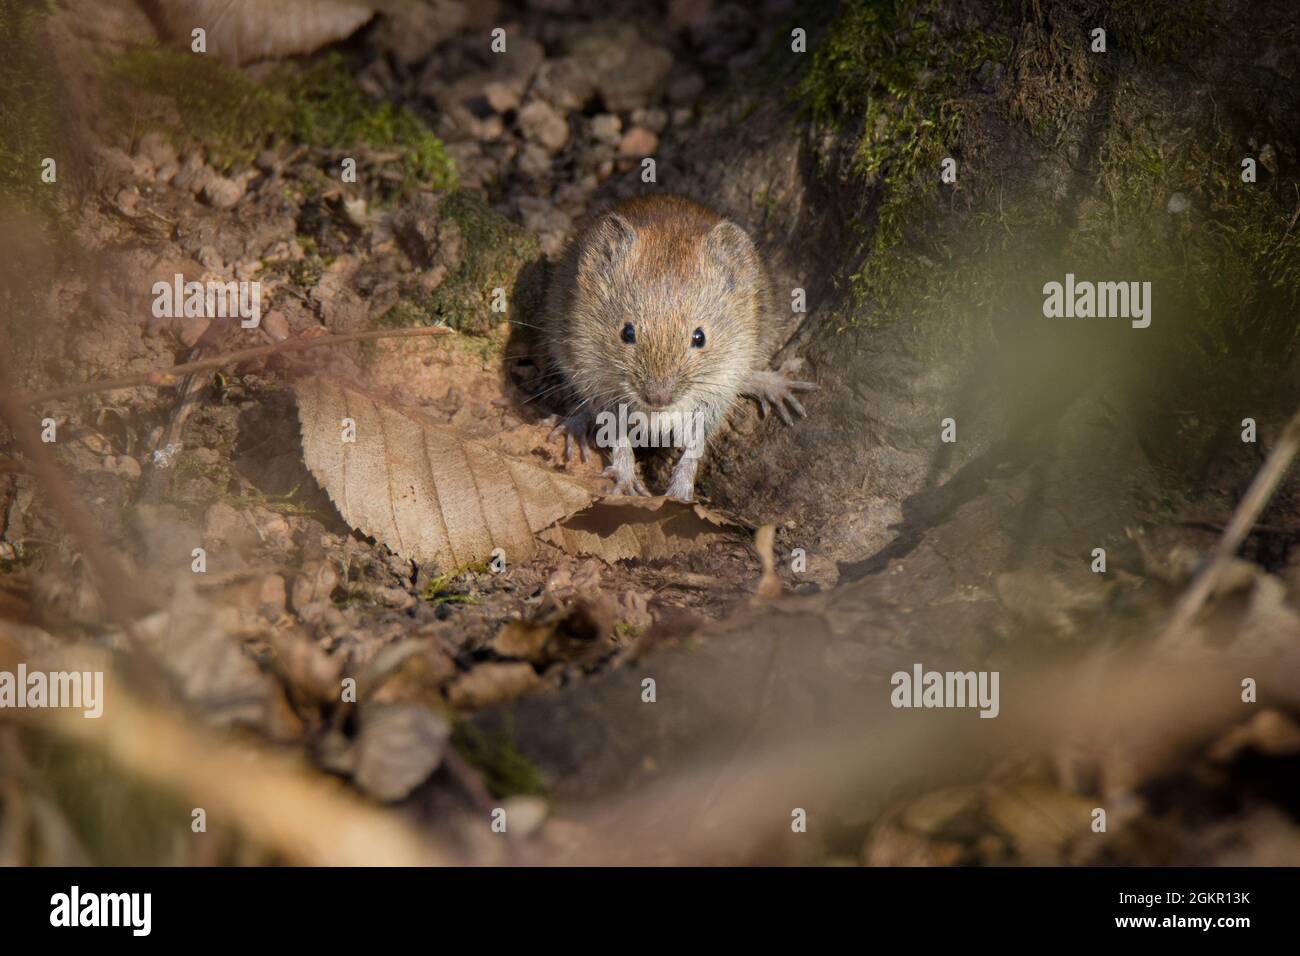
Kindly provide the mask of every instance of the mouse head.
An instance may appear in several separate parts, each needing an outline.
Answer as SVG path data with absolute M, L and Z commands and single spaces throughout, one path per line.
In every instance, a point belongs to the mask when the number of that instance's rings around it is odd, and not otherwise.
M 581 326 L 595 336 L 592 367 L 586 370 L 586 391 L 599 407 L 625 402 L 630 409 L 651 413 L 693 411 L 703 405 L 726 409 L 754 363 L 758 351 L 764 278 L 759 258 L 752 241 L 740 227 L 726 220 L 637 220 L 613 212 L 600 221 L 588 236 L 576 266 L 579 295 L 585 313 Z

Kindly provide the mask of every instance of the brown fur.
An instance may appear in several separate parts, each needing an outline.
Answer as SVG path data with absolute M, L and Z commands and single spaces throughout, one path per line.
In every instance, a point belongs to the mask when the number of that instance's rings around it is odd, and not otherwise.
M 549 292 L 544 339 L 550 362 L 570 388 L 574 406 L 594 414 L 626 402 L 630 410 L 652 410 L 645 394 L 672 394 L 671 411 L 704 413 L 710 430 L 726 416 L 751 372 L 765 366 L 775 333 L 768 276 L 752 242 L 740 228 L 701 204 L 674 195 L 627 200 L 600 218 L 572 243 L 558 267 Z M 628 346 L 619 336 L 628 321 L 636 327 L 637 343 Z M 706 332 L 705 348 L 691 348 L 691 336 L 698 327 Z

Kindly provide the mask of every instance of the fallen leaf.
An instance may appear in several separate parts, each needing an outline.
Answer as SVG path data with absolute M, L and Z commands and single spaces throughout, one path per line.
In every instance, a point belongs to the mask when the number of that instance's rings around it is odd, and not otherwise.
M 266 718 L 273 682 L 243 650 L 239 638 L 234 636 L 239 627 L 240 612 L 238 608 L 214 607 L 196 596 L 193 586 L 184 580 L 176 588 L 170 607 L 136 623 L 136 632 L 176 680 L 180 694 L 211 722 L 223 726 L 238 724 L 260 726 Z
M 593 599 L 577 599 L 569 605 L 559 608 L 528 621 L 507 621 L 493 639 L 492 647 L 497 654 L 540 664 L 556 660 L 595 661 L 615 648 L 614 634 L 618 611 L 617 603 L 606 595 L 599 595 Z
M 456 679 L 449 688 L 448 697 L 453 706 L 460 708 L 479 708 L 521 695 L 537 686 L 541 682 L 529 663 L 499 662 L 481 664 Z
M 1090 833 L 1092 803 L 1078 796 L 1042 784 L 1026 783 L 995 787 L 985 796 L 985 812 L 993 823 L 1013 844 L 1020 855 L 1031 865 L 1050 865 L 1059 862 L 1060 855 L 1069 844 Z
M 666 498 L 613 497 L 601 500 L 583 510 L 561 519 L 539 534 L 542 539 L 572 554 L 597 556 L 610 563 L 626 559 L 653 560 L 670 558 L 683 553 L 708 547 L 746 530 L 738 520 L 703 507 Z
M 379 800 L 390 802 L 404 799 L 440 765 L 450 734 L 450 726 L 445 718 L 423 706 L 400 703 L 396 704 L 367 704 L 360 707 L 354 781 L 360 789 Z
M 162 34 L 169 39 L 189 46 L 194 26 L 204 26 L 207 32 L 207 48 L 212 54 L 230 64 L 241 64 L 260 59 L 277 58 L 310 53 L 323 46 L 349 36 L 374 15 L 374 5 L 353 0 L 282 0 L 280 4 L 268 5 L 259 0 L 171 0 L 156 6 Z
M 1229 762 L 1244 749 L 1250 748 L 1265 756 L 1280 757 L 1290 756 L 1300 752 L 1300 724 L 1284 713 L 1273 708 L 1260 712 L 1247 722 L 1234 727 L 1212 746 L 1209 751 L 1210 759 L 1220 763 Z
M 511 564 L 526 560 L 537 550 L 536 533 L 589 504 L 597 493 L 577 479 L 502 454 L 465 438 L 458 430 L 431 422 L 418 413 L 357 389 L 314 377 L 296 385 L 305 462 L 350 525 L 375 538 L 403 557 L 436 564 L 442 570 L 458 569 L 487 560 L 500 547 Z M 344 419 L 355 422 L 355 441 L 344 441 Z

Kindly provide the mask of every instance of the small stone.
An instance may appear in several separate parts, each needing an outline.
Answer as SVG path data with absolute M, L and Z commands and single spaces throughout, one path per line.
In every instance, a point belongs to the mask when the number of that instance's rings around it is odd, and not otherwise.
M 142 137 L 136 149 L 136 157 L 146 159 L 153 167 L 158 168 L 168 165 L 175 165 L 179 162 L 176 150 L 163 134 L 157 131 L 151 131 Z
M 219 273 L 223 271 L 224 267 L 224 261 L 221 255 L 214 245 L 204 245 L 199 250 L 196 257 L 200 264 L 209 271 Z
M 656 134 L 661 133 L 667 125 L 668 119 L 667 113 L 660 109 L 637 109 L 632 112 L 630 119 L 632 125 L 642 127 Z
M 367 209 L 367 202 L 363 196 L 343 200 L 343 208 L 345 216 L 350 223 L 358 228 L 364 228 L 369 225 L 369 221 Z
M 124 213 L 128 215 L 134 215 L 140 198 L 137 190 L 133 187 L 129 187 L 119 190 L 115 197 L 115 202 L 118 208 Z
M 203 200 L 215 208 L 223 209 L 230 208 L 237 204 L 244 195 L 246 190 L 246 181 L 242 178 L 232 179 L 214 173 L 204 184 L 201 190 Z
M 603 113 L 592 118 L 590 126 L 592 135 L 595 140 L 615 146 L 619 141 L 622 131 L 622 121 L 617 114 Z
M 483 87 L 483 94 L 489 105 L 493 110 L 503 113 L 518 107 L 520 102 L 520 90 L 516 84 L 497 81 L 490 81 Z
M 673 55 L 666 49 L 648 42 L 635 25 L 628 23 L 611 23 L 593 27 L 574 38 L 570 45 L 569 54 L 587 69 L 607 110 L 619 112 L 647 105 L 658 97 L 673 65 Z
M 262 316 L 261 326 L 274 341 L 283 341 L 289 337 L 289 328 L 288 321 L 283 312 L 279 310 L 273 310 Z
M 1170 214 L 1179 215 L 1187 212 L 1190 207 L 1190 203 L 1186 196 L 1180 192 L 1175 192 L 1168 198 L 1166 209 Z
M 546 801 L 537 796 L 520 795 L 511 797 L 503 801 L 503 808 L 506 812 L 507 833 L 517 839 L 527 838 L 536 832 L 546 820 L 549 810 Z
M 595 94 L 595 84 L 588 70 L 577 59 L 570 57 L 562 57 L 545 62 L 539 69 L 533 90 L 536 95 L 562 111 L 571 112 L 583 109 Z
M 658 136 L 652 132 L 640 127 L 634 127 L 625 133 L 619 143 L 619 156 L 624 157 L 632 157 L 639 158 L 653 155 L 658 143 Z
M 216 174 L 207 167 L 200 155 L 196 152 L 191 152 L 186 156 L 184 161 L 174 176 L 172 184 L 180 190 L 192 193 L 196 193 L 203 189 L 209 178 Z
M 551 155 L 541 146 L 535 143 L 526 143 L 519 157 L 517 166 L 519 173 L 531 179 L 542 180 L 550 178 L 552 170 L 552 164 Z
M 533 100 L 521 109 L 518 116 L 519 125 L 525 137 L 534 142 L 538 143 L 552 153 L 559 151 L 567 142 L 569 135 L 568 123 L 563 116 L 543 100 Z
M 117 474 L 132 480 L 140 478 L 142 469 L 138 461 L 132 457 L 123 455 L 124 456 L 109 456 L 104 459 L 104 468 L 112 474 Z
M 1269 173 L 1276 175 L 1279 169 L 1277 161 L 1277 155 L 1275 149 L 1271 143 L 1266 143 L 1260 148 L 1259 155 L 1259 161 Z

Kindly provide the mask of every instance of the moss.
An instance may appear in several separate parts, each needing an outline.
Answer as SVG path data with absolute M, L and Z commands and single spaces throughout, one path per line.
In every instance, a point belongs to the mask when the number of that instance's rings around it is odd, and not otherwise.
M 455 223 L 460 233 L 460 263 L 435 290 L 422 299 L 398 303 L 377 321 L 384 327 L 444 324 L 463 333 L 481 334 L 510 320 L 524 320 L 540 306 L 542 294 L 540 245 L 532 235 L 500 214 L 474 195 L 453 191 L 439 206 L 439 214 Z M 492 311 L 494 289 L 505 289 L 507 312 Z
M 354 81 L 354 70 L 336 53 L 302 69 L 282 68 L 262 83 L 209 57 L 153 48 L 139 48 L 109 59 L 107 71 L 112 90 L 111 107 L 120 113 L 127 129 L 158 125 L 168 130 L 179 144 L 195 140 L 205 146 L 210 163 L 222 169 L 248 163 L 277 137 L 335 152 L 365 146 L 400 152 L 405 187 L 422 186 L 440 191 L 455 187 L 455 170 L 441 143 L 409 109 L 370 99 Z
M 72 830 L 89 863 L 99 865 L 174 865 L 191 861 L 193 846 L 189 841 L 192 820 L 190 807 L 172 794 L 123 772 L 100 754 L 43 734 L 31 733 L 24 736 L 35 776 L 42 784 L 36 791 L 38 798 L 52 800 Z M 236 847 L 226 847 L 220 859 L 231 862 L 228 855 Z
M 462 721 L 455 726 L 451 739 L 453 745 L 464 759 L 482 773 L 485 783 L 494 796 L 501 797 L 513 795 L 546 795 L 546 789 L 537 766 L 519 751 L 513 741 L 512 723 L 507 719 L 505 726 L 499 730 L 487 731 L 468 721 Z
M 1291 233 L 1300 187 L 1293 181 L 1276 181 L 1260 168 L 1258 183 L 1248 184 L 1241 181 L 1241 160 L 1252 152 L 1225 133 L 1209 126 L 1160 128 L 1164 111 L 1125 85 L 1117 91 L 1113 121 L 1100 147 L 1099 194 L 1106 198 L 1086 208 L 1069 240 L 1064 254 L 1108 273 L 1151 280 L 1162 320 L 1153 324 L 1144 344 L 1163 353 L 1162 372 L 1175 380 L 1200 383 L 1198 401 L 1228 400 L 1228 394 L 1215 395 L 1216 387 L 1232 387 L 1238 405 L 1268 378 L 1228 375 L 1246 368 L 1277 369 L 1300 347 L 1300 247 Z M 1166 208 L 1175 192 L 1189 204 L 1185 213 L 1171 214 Z
M 0 195 L 16 201 L 29 210 L 58 220 L 62 213 L 57 185 L 41 182 L 42 162 L 46 157 L 59 159 L 61 138 L 57 123 L 59 94 L 57 83 L 37 36 L 40 20 L 49 13 L 50 3 L 19 0 L 0 0 L 0 83 L 5 93 L 0 99 Z M 59 168 L 60 180 L 69 164 L 61 163 Z
M 1165 63 L 1176 59 L 1185 63 L 1203 48 L 1217 28 L 1210 0 L 1110 0 L 1104 10 L 1098 12 L 1099 21 L 1107 30 L 1108 51 L 1117 47 L 1132 51 L 1138 58 L 1155 63 Z
M 918 281 L 923 266 L 905 251 L 904 228 L 924 200 L 938 197 L 940 161 L 956 152 L 965 109 L 958 94 L 968 87 L 972 73 L 986 60 L 1005 61 L 1010 52 L 1010 40 L 997 33 L 939 29 L 936 19 L 940 5 L 934 0 L 856 0 L 845 4 L 794 93 L 814 122 L 841 127 L 852 121 L 858 137 L 854 160 L 856 171 L 879 198 L 872 221 L 857 222 L 863 266 L 853 279 L 855 315 L 880 316 L 884 311 L 859 308 L 867 303 L 890 303 Z
M 458 589 L 453 587 L 453 582 L 461 575 L 457 573 L 447 573 L 434 576 L 420 591 L 420 598 L 435 605 L 444 603 L 477 604 L 481 603 L 478 599 Z M 484 573 L 488 570 L 486 564 L 479 564 L 465 570 L 469 573 Z

